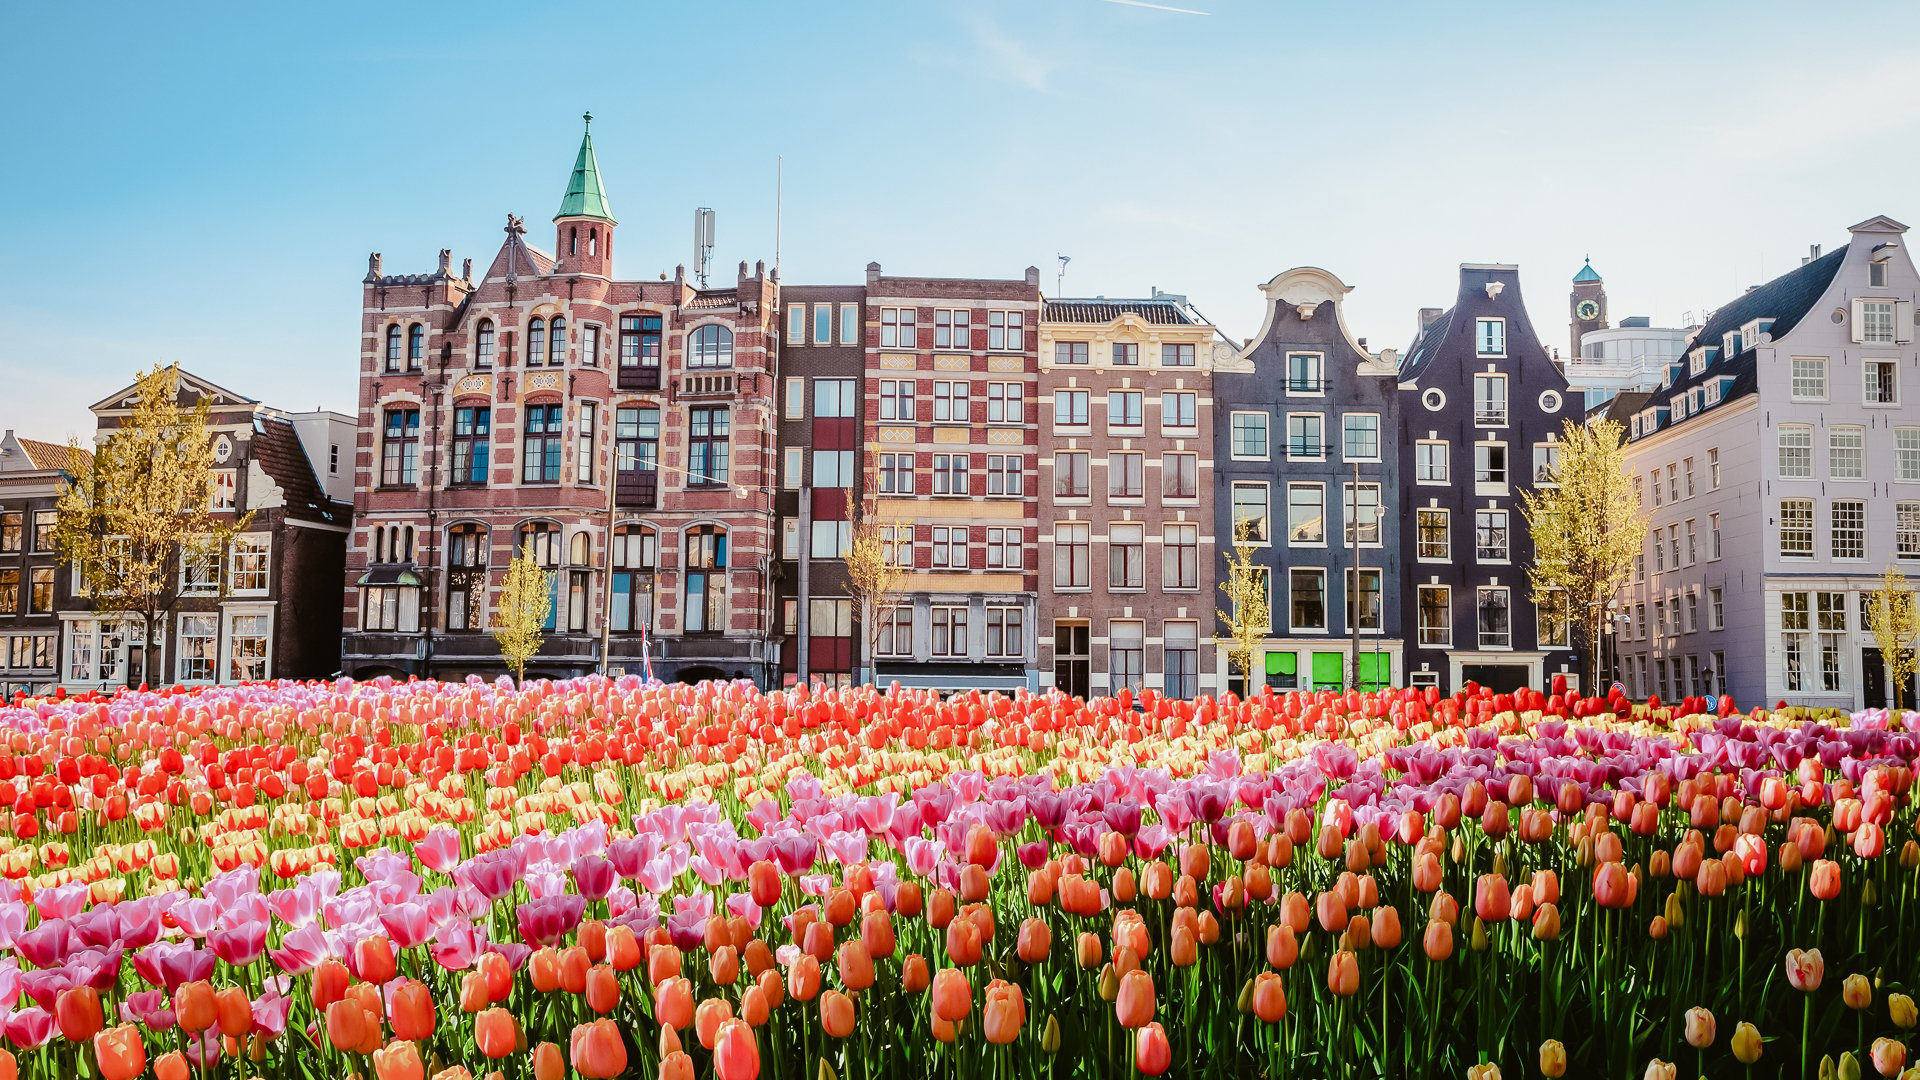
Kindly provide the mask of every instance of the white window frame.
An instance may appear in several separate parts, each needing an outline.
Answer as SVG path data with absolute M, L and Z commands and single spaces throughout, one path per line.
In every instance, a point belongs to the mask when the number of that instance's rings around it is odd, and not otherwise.
M 1483 585 L 1476 588 L 1474 615 L 1475 619 L 1475 631 L 1479 649 L 1486 651 L 1510 651 L 1513 647 L 1514 627 L 1511 588 L 1507 586 Z M 1507 617 L 1506 639 L 1504 643 L 1489 643 L 1486 630 L 1482 628 L 1480 613 L 1486 602 L 1485 594 L 1504 594 Z
M 1776 474 L 1781 479 L 1813 479 L 1813 429 L 1811 425 L 1801 424 L 1783 424 L 1778 427 L 1776 435 Z M 1797 452 L 1804 451 L 1804 467 L 1790 470 L 1787 465 L 1789 449 Z M 1804 446 L 1797 443 L 1790 447 L 1787 440 L 1791 437 L 1797 440 L 1804 439 Z
M 1330 546 L 1326 484 L 1319 481 L 1292 481 L 1287 483 L 1286 546 L 1302 548 L 1325 548 Z M 1319 530 L 1319 537 L 1310 539 L 1295 539 L 1294 504 L 1293 493 L 1297 491 L 1311 491 L 1317 498 Z
M 221 613 L 218 651 L 221 683 L 234 683 L 243 681 L 236 669 L 238 659 L 233 651 L 241 638 L 235 631 L 240 619 L 259 619 L 264 621 L 265 633 L 260 635 L 262 653 L 259 659 L 261 681 L 273 678 L 273 647 L 276 625 L 274 609 L 269 605 L 242 605 L 225 608 Z
M 1421 485 L 1446 486 L 1450 484 L 1451 468 L 1450 442 L 1446 440 L 1430 439 L 1422 439 L 1415 442 L 1415 464 L 1416 484 Z M 1430 470 L 1433 462 L 1420 460 L 1422 453 L 1434 447 L 1439 447 L 1439 477 L 1430 479 L 1423 474 Z
M 1285 376 L 1286 397 L 1309 397 L 1324 398 L 1327 393 L 1326 361 L 1324 352 L 1316 350 L 1291 350 L 1285 353 Z M 1305 383 L 1296 384 L 1293 375 L 1293 361 L 1296 356 L 1313 358 L 1313 369 L 1316 374 L 1312 384 L 1313 389 L 1297 389 L 1295 385 L 1304 386 L 1309 385 Z
M 1417 586 L 1416 597 L 1416 631 L 1418 644 L 1422 647 L 1451 648 L 1453 644 L 1453 630 L 1451 606 L 1452 586 L 1443 584 L 1422 584 Z M 1427 609 L 1422 596 L 1429 593 L 1438 593 L 1444 598 L 1440 606 L 1445 613 L 1445 620 L 1440 626 L 1434 627 L 1424 621 Z
M 1290 461 L 1325 461 L 1329 457 L 1325 414 L 1318 412 L 1287 412 L 1285 416 L 1286 459 Z M 1296 453 L 1294 431 L 1296 421 L 1305 424 L 1311 423 L 1317 430 L 1317 437 L 1313 445 L 1317 452 L 1311 453 Z
M 1790 399 L 1794 402 L 1820 403 L 1828 401 L 1830 381 L 1830 360 L 1826 357 L 1815 357 L 1793 356 L 1788 370 Z M 1804 381 L 1801 369 L 1803 364 L 1808 366 Z M 1817 393 L 1811 386 L 1816 378 L 1818 382 Z M 1803 381 L 1807 388 L 1803 391 Z
M 181 612 L 176 614 L 174 647 L 175 659 L 174 681 L 181 684 L 206 685 L 217 682 L 223 666 L 222 634 L 222 620 L 220 612 Z M 197 626 L 210 625 L 212 646 L 209 668 L 204 677 L 189 678 L 187 674 L 188 653 L 185 647 L 189 637 L 185 632 L 189 620 L 193 620 Z M 205 641 L 210 639 L 204 634 L 195 634 L 193 641 Z M 94 667 L 98 668 L 97 655 Z
M 1271 458 L 1271 414 L 1262 410 L 1232 410 L 1229 419 L 1229 450 L 1231 460 L 1266 461 Z M 1262 452 L 1257 454 L 1243 453 L 1241 444 L 1242 420 L 1258 417 L 1263 446 Z
M 1345 462 L 1377 463 L 1382 460 L 1383 437 L 1380 414 L 1375 412 L 1350 412 L 1341 414 L 1342 424 L 1342 457 Z M 1370 419 L 1373 424 L 1374 451 L 1372 455 L 1356 455 L 1351 453 L 1353 434 L 1352 421 Z
M 1866 480 L 1866 432 L 1862 426 L 1835 426 L 1828 429 L 1829 452 L 1828 457 L 1828 479 L 1832 481 L 1850 482 Z M 1843 474 L 1836 466 L 1844 453 L 1853 467 L 1847 474 Z M 1842 439 L 1854 440 L 1855 445 L 1845 446 L 1840 445 Z
M 1898 358 L 1869 357 L 1862 361 L 1862 402 L 1864 407 L 1873 408 L 1899 407 L 1900 402 L 1900 390 L 1899 363 Z M 1884 365 L 1892 370 L 1892 394 L 1890 399 L 1882 400 L 1877 398 L 1879 383 L 1871 374 Z
M 1271 483 L 1267 481 L 1234 480 L 1229 483 L 1229 523 L 1234 532 L 1238 531 L 1237 500 L 1234 494 L 1241 489 L 1258 490 L 1261 495 L 1261 504 L 1264 509 L 1262 516 L 1260 534 L 1246 541 L 1253 547 L 1267 547 L 1273 544 L 1274 529 L 1273 524 L 1273 509 L 1271 497 Z M 1238 543 L 1237 536 L 1228 543 Z
M 1416 560 L 1420 562 L 1445 564 L 1451 562 L 1451 509 L 1446 507 L 1415 507 Z M 1430 554 L 1427 549 L 1423 519 L 1429 516 L 1437 516 L 1442 528 L 1442 548 L 1438 553 Z
M 272 565 L 270 533 L 242 533 L 234 536 L 228 553 L 226 570 L 230 594 L 237 596 L 256 596 L 269 594 L 271 587 Z M 257 574 L 259 583 L 257 587 L 246 587 L 241 560 L 256 556 L 261 560 Z M 248 575 L 256 572 L 246 571 Z
M 1480 358 L 1505 358 L 1508 354 L 1506 328 L 1506 319 L 1502 317 L 1483 317 L 1476 317 L 1475 326 L 1475 357 Z M 1488 349 L 1486 330 L 1490 327 L 1494 328 L 1498 340 L 1493 343 L 1495 347 Z

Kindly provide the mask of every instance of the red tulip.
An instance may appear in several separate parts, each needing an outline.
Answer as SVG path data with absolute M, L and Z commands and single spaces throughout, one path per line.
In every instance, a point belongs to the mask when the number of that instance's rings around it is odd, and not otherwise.
M 717 1080 L 754 1080 L 759 1076 L 760 1064 L 758 1051 L 752 1029 L 743 1021 L 737 1019 L 724 1022 L 716 1034 L 713 1061 Z
M 1155 1076 L 1162 1075 L 1170 1068 L 1172 1055 L 1170 1043 L 1162 1025 L 1156 1022 L 1140 1027 L 1135 1034 L 1135 1060 L 1138 1071 L 1144 1075 Z

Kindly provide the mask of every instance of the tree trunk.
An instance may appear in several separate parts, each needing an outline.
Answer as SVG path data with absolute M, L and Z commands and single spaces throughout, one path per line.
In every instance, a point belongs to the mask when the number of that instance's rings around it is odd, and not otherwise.
M 1590 605 L 1593 612 L 1590 622 L 1590 640 L 1591 660 L 1593 676 L 1586 692 L 1588 696 L 1599 696 L 1603 695 L 1602 684 L 1602 675 L 1604 662 L 1603 633 L 1605 614 L 1605 601 Z

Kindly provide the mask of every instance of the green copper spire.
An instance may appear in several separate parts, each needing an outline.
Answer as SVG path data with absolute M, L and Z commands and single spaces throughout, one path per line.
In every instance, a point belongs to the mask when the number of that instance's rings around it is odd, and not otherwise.
M 616 225 L 602 186 L 590 134 L 591 112 L 583 115 L 587 127 L 565 195 L 554 220 L 570 217 L 586 217 L 603 219 Z
M 1574 284 L 1597 283 L 1602 281 L 1601 277 L 1591 266 L 1589 257 L 1582 269 L 1573 279 Z

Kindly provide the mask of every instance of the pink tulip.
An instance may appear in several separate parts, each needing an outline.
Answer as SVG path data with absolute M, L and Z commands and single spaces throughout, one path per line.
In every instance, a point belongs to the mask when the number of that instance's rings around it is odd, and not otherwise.
M 432 830 L 414 849 L 415 856 L 423 866 L 432 871 L 445 874 L 450 873 L 459 862 L 461 855 L 461 841 L 459 832 L 447 826 Z
M 1785 961 L 1785 968 L 1790 985 L 1795 989 L 1810 993 L 1819 989 L 1824 976 L 1824 960 L 1818 948 L 1806 950 L 1793 949 L 1788 952 Z

